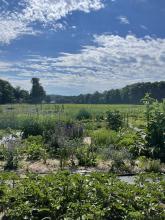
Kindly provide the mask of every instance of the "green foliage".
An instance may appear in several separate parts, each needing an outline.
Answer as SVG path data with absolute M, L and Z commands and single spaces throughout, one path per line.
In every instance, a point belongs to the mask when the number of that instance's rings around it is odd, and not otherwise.
M 65 122 L 59 122 L 55 124 L 54 128 L 46 131 L 45 129 L 44 134 L 44 138 L 47 145 L 48 150 L 51 154 L 53 156 L 57 155 L 58 153 L 59 148 L 64 147 L 66 141 L 71 140 L 78 139 L 82 138 L 83 134 L 83 130 L 84 132 L 82 125 L 76 123 L 74 122 L 69 121 Z
M 0 145 L 0 160 L 5 160 L 6 152 L 6 148 L 2 145 Z
M 148 151 L 146 145 L 146 141 L 144 139 L 144 133 L 142 131 L 136 132 L 130 129 L 126 129 L 128 130 L 122 130 L 120 137 L 120 139 L 118 143 L 117 142 L 117 146 L 119 149 L 126 148 L 133 156 L 135 159 L 138 156 L 142 155 L 146 155 Z
M 93 173 L 87 176 L 83 176 L 76 174 L 71 175 L 67 172 L 62 172 L 52 175 L 47 175 L 42 177 L 38 176 L 28 176 L 24 179 L 17 177 L 13 177 L 9 175 L 1 175 L 0 179 L 7 181 L 0 181 L 1 196 L 0 199 L 2 205 L 1 208 L 4 212 L 7 219 L 10 220 L 16 219 L 20 220 L 25 219 L 34 219 L 39 220 L 44 219 L 85 219 L 83 220 L 92 219 L 113 219 L 111 220 L 120 219 L 133 219 L 137 220 L 142 219 L 146 219 L 150 220 L 155 219 L 164 219 L 165 215 L 164 205 L 165 191 L 165 182 L 161 176 L 152 174 L 146 175 L 141 175 L 137 177 L 134 184 L 128 184 L 110 175 L 101 173 Z M 13 180 L 14 186 L 15 187 L 11 188 L 8 180 Z
M 84 109 L 80 109 L 76 116 L 76 119 L 79 120 L 87 120 L 92 118 L 92 116 L 90 112 L 83 108 Z
M 46 94 L 43 88 L 40 84 L 39 82 L 39 78 L 32 78 L 32 88 L 30 94 L 30 96 L 31 102 L 35 104 L 40 103 L 43 101 L 46 96 Z
M 94 146 L 90 146 L 86 145 L 85 146 L 79 147 L 77 150 L 76 156 L 78 160 L 80 166 L 95 166 L 96 164 L 96 154 L 95 152 L 96 150 Z
M 44 141 L 43 137 L 40 135 L 36 136 L 28 136 L 28 137 L 25 141 L 26 144 L 30 144 L 35 143 L 33 144 L 43 145 Z
M 120 137 L 119 136 L 117 133 L 118 132 L 107 130 L 106 128 L 102 128 L 102 129 L 97 130 L 90 133 L 91 136 L 93 141 L 94 142 L 96 146 L 106 146 L 111 144 L 115 144 L 118 143 Z
M 27 149 L 28 160 L 39 160 L 41 158 L 43 150 L 42 146 L 39 144 L 38 144 L 33 143 L 29 145 Z
M 6 162 L 4 166 L 4 170 L 16 170 L 18 167 L 18 155 L 16 150 L 14 151 L 6 151 L 5 154 L 5 160 Z
M 43 143 L 43 140 L 42 136 L 30 136 L 26 139 L 25 143 L 26 149 L 27 159 L 30 160 L 37 160 L 41 159 L 44 155 L 45 151 Z
M 121 113 L 118 111 L 108 111 L 107 113 L 107 117 L 108 127 L 113 130 L 117 131 L 122 127 L 123 123 L 123 119 Z
M 113 89 L 102 93 L 96 92 L 92 94 L 88 94 L 76 96 L 60 96 L 60 97 L 55 95 L 50 97 L 57 103 L 66 103 L 87 104 L 140 104 L 141 99 L 145 96 L 146 93 L 151 93 L 154 98 L 160 101 L 164 98 L 165 90 L 165 81 L 160 81 L 162 82 L 158 82 L 150 83 L 152 82 L 141 83 L 137 83 L 130 85 L 123 87 L 125 88 L 119 89 Z
M 161 172 L 162 169 L 160 168 L 162 168 L 160 160 L 153 160 L 149 158 L 144 157 L 146 156 L 142 156 L 138 158 L 139 164 L 139 168 L 144 171 L 149 172 L 154 172 L 156 173 Z
M 43 135 L 44 128 L 42 123 L 40 121 L 34 120 L 26 120 L 23 125 L 22 130 L 23 134 L 23 138 L 26 138 L 30 136 L 34 136 Z
M 153 153 L 149 155 L 155 158 L 159 158 L 163 161 L 165 161 L 165 119 L 165 113 L 161 111 L 161 105 L 156 101 L 155 100 L 154 104 L 150 97 L 149 95 L 145 97 L 146 107 L 146 114 L 147 124 L 146 141 L 149 148 L 150 146 L 150 151 L 148 151 Z
M 101 154 L 104 160 L 111 160 L 112 162 L 112 166 L 111 171 L 117 173 L 129 172 L 128 167 L 126 165 L 125 161 L 130 160 L 132 160 L 132 154 L 125 148 L 117 149 L 112 145 L 109 146 L 109 147 L 102 150 Z
M 29 93 L 27 91 L 23 90 L 22 90 L 18 87 L 16 88 L 12 87 L 10 83 L 6 81 L 0 79 L 0 104 L 13 103 L 15 102 L 20 103 L 20 102 L 23 103 L 28 101 L 29 97 Z
M 122 131 L 124 132 L 120 135 L 120 139 L 118 143 L 119 146 L 127 147 L 131 146 L 135 144 L 138 138 L 137 134 L 129 129 L 130 130 Z

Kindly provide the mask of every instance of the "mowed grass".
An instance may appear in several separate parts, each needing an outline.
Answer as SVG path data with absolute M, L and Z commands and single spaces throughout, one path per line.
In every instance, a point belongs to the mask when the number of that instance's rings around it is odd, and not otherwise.
M 116 110 L 120 111 L 123 115 L 123 116 L 129 118 L 130 122 L 136 124 L 140 124 L 143 122 L 144 114 L 144 106 L 142 105 L 121 105 L 99 104 L 45 104 L 31 105 L 29 104 L 10 104 L 6 105 L 0 105 L 0 129 L 6 128 L 10 127 L 14 129 L 19 129 L 22 125 L 23 122 L 28 119 L 32 120 L 36 119 L 41 120 L 48 120 L 52 121 L 61 120 L 75 120 L 76 118 L 77 113 L 82 109 L 86 109 L 88 111 L 92 114 L 92 120 L 96 119 L 98 115 L 99 116 L 103 116 L 106 117 L 106 112 L 110 110 Z

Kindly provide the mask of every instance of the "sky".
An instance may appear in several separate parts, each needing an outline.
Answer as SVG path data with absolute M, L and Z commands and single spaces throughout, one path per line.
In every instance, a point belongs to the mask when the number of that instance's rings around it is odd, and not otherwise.
M 19 86 L 24 89 L 31 90 L 31 77 L 38 77 L 48 94 L 73 95 L 92 93 L 96 91 L 103 91 L 117 88 L 121 88 L 127 85 L 138 82 L 158 81 L 165 80 L 165 0 L 0 0 L 0 78 L 8 81 L 14 86 Z

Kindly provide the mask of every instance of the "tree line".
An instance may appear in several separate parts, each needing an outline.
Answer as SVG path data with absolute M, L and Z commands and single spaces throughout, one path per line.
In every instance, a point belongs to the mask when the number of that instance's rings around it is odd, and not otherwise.
M 0 104 L 15 103 L 31 103 L 35 104 L 44 102 L 48 103 L 52 102 L 53 103 L 64 103 L 87 104 L 140 104 L 142 99 L 146 93 L 150 93 L 153 98 L 159 101 L 163 100 L 165 97 L 165 81 L 156 82 L 152 83 L 151 82 L 131 84 L 121 89 L 114 89 L 101 93 L 97 91 L 92 94 L 81 94 L 77 96 L 70 96 L 50 95 L 46 95 L 46 93 L 39 81 L 39 78 L 32 78 L 31 83 L 32 81 L 32 87 L 30 92 L 24 90 L 19 87 L 14 88 L 9 82 L 0 79 Z
M 2 80 L 0 78 L 0 104 L 15 103 L 40 103 L 44 100 L 46 100 L 46 93 L 41 85 L 39 81 L 39 78 L 32 78 L 31 83 L 32 81 L 32 87 L 30 92 L 27 91 L 22 89 L 19 87 L 14 88 L 8 81 Z
M 93 94 L 87 94 L 83 95 L 83 94 L 76 96 L 57 96 L 53 95 L 49 98 L 53 101 L 57 103 L 66 103 L 87 104 L 139 104 L 141 103 L 141 99 L 145 96 L 146 93 L 150 93 L 153 98 L 159 101 L 163 100 L 165 97 L 165 81 L 162 81 L 158 82 L 150 83 L 152 82 L 140 83 L 129 85 L 121 89 L 114 89 L 107 91 L 102 92 L 104 93 L 96 92 Z

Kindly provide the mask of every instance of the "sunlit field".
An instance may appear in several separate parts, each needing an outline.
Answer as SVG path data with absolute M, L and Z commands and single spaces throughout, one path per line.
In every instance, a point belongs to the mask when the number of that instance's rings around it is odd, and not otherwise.
M 95 121 L 96 118 L 100 116 L 106 117 L 106 112 L 110 110 L 116 110 L 121 112 L 125 118 L 127 117 L 130 122 L 131 123 L 139 125 L 143 124 L 144 110 L 144 106 L 142 105 L 111 105 L 97 104 L 99 105 L 91 104 L 66 104 L 62 105 L 54 104 L 40 104 L 36 105 L 24 104 L 9 104 L 7 105 L 0 105 L 0 129 L 6 128 L 10 127 L 11 128 L 19 129 L 21 124 L 24 121 L 29 118 L 35 118 L 39 120 L 65 120 L 63 121 L 70 120 L 75 120 L 77 114 L 81 109 L 85 109 L 91 113 L 92 117 L 91 121 Z

